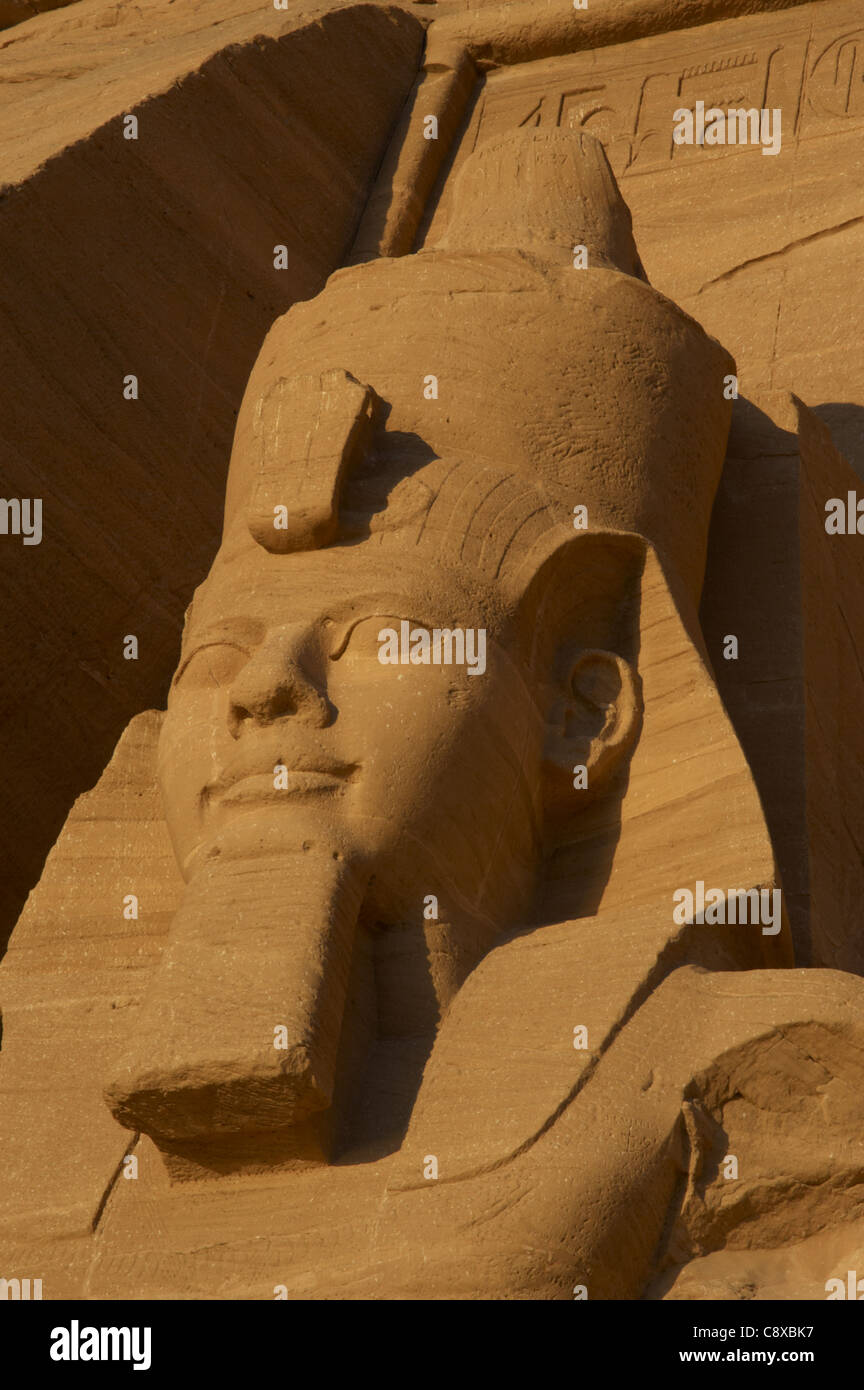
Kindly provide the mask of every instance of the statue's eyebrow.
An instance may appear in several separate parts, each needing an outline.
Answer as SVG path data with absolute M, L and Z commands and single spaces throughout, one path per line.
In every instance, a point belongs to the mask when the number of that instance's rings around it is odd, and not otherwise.
M 391 591 L 378 591 L 353 596 L 329 607 L 327 611 L 321 614 L 319 621 L 323 624 L 331 624 L 338 629 L 344 629 L 333 648 L 328 654 L 329 660 L 336 660 L 342 655 L 353 630 L 360 622 L 379 616 L 394 616 L 410 604 L 405 595 L 398 595 Z
M 178 681 L 193 655 L 205 647 L 223 643 L 248 651 L 259 644 L 265 632 L 265 626 L 256 620 L 235 617 L 226 619 L 220 619 L 204 626 L 197 632 L 184 632 L 180 660 L 172 680 L 172 686 Z
M 362 622 L 376 618 L 393 620 L 397 622 L 405 621 L 417 627 L 423 627 L 430 631 L 439 628 L 454 628 L 460 625 L 454 620 L 446 620 L 439 618 L 431 622 L 428 617 L 420 616 L 421 611 L 414 605 L 398 605 L 383 599 L 379 604 L 373 606 L 370 611 L 363 611 L 341 621 L 333 620 L 337 626 L 344 626 L 345 629 L 334 648 L 328 654 L 328 660 L 338 660 L 343 654 L 355 627 Z
M 266 626 L 257 620 L 238 615 L 227 618 L 219 618 L 205 624 L 197 631 L 188 628 L 184 634 L 184 645 L 192 646 L 204 642 L 210 643 L 215 641 L 224 640 L 230 642 L 256 644 L 260 641 Z

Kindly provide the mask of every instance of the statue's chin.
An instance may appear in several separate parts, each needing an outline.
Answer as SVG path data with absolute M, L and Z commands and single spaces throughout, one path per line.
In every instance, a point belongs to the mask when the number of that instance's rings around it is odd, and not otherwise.
M 210 814 L 204 831 L 191 850 L 176 855 L 182 874 L 188 884 L 205 866 L 220 858 L 250 859 L 295 854 L 331 854 L 335 859 L 348 858 L 356 861 L 364 857 L 359 835 L 342 819 L 332 797 L 310 795 L 286 798 L 284 803 L 238 802 Z

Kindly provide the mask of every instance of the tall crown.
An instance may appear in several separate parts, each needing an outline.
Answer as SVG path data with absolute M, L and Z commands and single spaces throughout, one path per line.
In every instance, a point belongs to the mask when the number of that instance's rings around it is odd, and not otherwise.
M 283 553 L 367 538 L 381 544 L 440 544 L 441 538 L 424 514 L 448 515 L 451 531 L 476 529 L 480 511 L 434 498 L 464 484 L 452 473 L 471 464 L 491 492 L 481 511 L 490 535 L 506 536 L 509 526 L 492 518 L 497 498 L 513 519 L 513 486 L 526 498 L 526 537 L 533 537 L 542 510 L 549 523 L 573 527 L 574 507 L 587 506 L 590 528 L 635 532 L 653 542 L 668 569 L 677 573 L 694 602 L 701 588 L 711 508 L 723 461 L 731 411 L 723 383 L 735 363 L 701 326 L 646 282 L 633 239 L 630 216 L 599 143 L 585 132 L 529 130 L 495 139 L 469 156 L 456 177 L 451 221 L 442 243 L 416 254 L 337 270 L 317 298 L 295 305 L 272 329 L 253 370 L 238 422 L 226 501 L 226 540 L 239 528 L 267 549 Z M 573 246 L 586 247 L 588 268 L 574 265 Z M 273 526 L 275 509 L 282 508 L 283 525 Z
M 574 247 L 585 247 L 588 266 L 618 270 L 648 282 L 633 238 L 631 212 L 622 198 L 601 142 L 586 132 L 549 128 L 520 129 L 486 142 L 466 160 L 454 179 L 452 212 L 446 232 L 438 244 L 448 248 L 479 251 L 515 247 L 571 267 Z

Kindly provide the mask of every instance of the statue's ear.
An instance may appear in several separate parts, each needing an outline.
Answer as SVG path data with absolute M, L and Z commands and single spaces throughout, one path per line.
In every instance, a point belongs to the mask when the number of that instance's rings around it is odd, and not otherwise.
M 572 536 L 563 531 L 548 536 L 520 566 L 521 581 L 512 580 L 511 602 L 523 659 L 541 700 L 547 724 L 543 771 L 545 808 L 552 816 L 572 814 L 588 797 L 605 786 L 634 746 L 641 727 L 642 708 L 641 685 L 637 671 L 639 636 L 640 581 L 645 558 L 645 541 L 633 534 L 612 532 L 585 532 Z
M 599 649 L 581 649 L 566 659 L 566 676 L 552 687 L 553 700 L 547 711 L 547 731 L 543 763 L 544 801 L 548 814 L 570 815 L 579 803 L 573 797 L 595 792 L 606 785 L 634 744 L 641 726 L 642 704 L 639 677 L 632 663 L 614 651 Z

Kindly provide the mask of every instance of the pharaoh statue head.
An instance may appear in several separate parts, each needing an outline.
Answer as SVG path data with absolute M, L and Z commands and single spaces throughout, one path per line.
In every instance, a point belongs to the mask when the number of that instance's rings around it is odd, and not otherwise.
M 235 431 L 221 547 L 189 610 L 158 751 L 164 812 L 186 891 L 162 957 L 106 1091 L 115 1116 L 167 1148 L 277 1133 L 306 1158 L 331 1154 L 375 1038 L 429 1049 L 440 1021 L 470 972 L 503 935 L 543 920 L 549 882 L 574 845 L 613 845 L 632 754 L 642 732 L 646 565 L 680 621 L 681 643 L 692 654 L 710 511 L 724 455 L 730 408 L 722 387 L 732 360 L 700 326 L 646 283 L 628 217 L 600 145 L 586 133 L 528 130 L 479 148 L 462 166 L 445 241 L 415 255 L 337 271 L 317 298 L 297 305 L 272 328 L 253 370 Z M 566 878 L 577 898 L 586 877 Z M 580 915 L 574 900 L 556 915 Z

